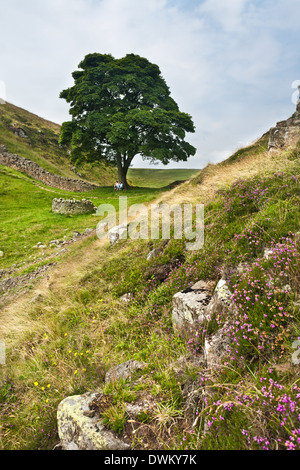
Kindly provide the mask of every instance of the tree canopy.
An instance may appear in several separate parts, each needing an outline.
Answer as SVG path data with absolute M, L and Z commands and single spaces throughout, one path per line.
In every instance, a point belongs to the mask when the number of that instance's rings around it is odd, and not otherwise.
M 69 145 L 71 149 L 71 158 L 73 162 L 105 160 L 114 164 L 118 170 L 119 179 L 127 187 L 126 173 L 133 159 L 138 154 L 144 158 L 166 164 L 172 161 L 186 161 L 190 156 L 195 154 L 196 149 L 185 140 L 186 133 L 196 131 L 190 115 L 180 112 L 178 105 L 170 95 L 170 91 L 157 65 L 151 63 L 146 59 L 134 54 L 129 54 L 119 60 L 108 54 L 94 53 L 86 55 L 79 65 L 79 70 L 73 72 L 74 85 L 60 93 L 60 97 L 66 100 L 70 105 L 69 112 L 73 120 L 61 124 L 60 145 Z

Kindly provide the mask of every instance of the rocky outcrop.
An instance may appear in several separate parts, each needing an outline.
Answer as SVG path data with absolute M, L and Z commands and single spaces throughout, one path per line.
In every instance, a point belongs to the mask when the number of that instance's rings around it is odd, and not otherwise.
M 214 282 L 199 281 L 191 287 L 177 293 L 173 297 L 173 302 L 172 321 L 174 329 L 189 336 L 199 325 L 209 320 L 209 315 L 207 311 L 207 307 L 212 297 Z
M 269 136 L 268 150 L 277 150 L 286 147 L 295 145 L 300 139 L 300 98 L 297 103 L 296 112 L 289 119 L 282 121 L 278 122 L 275 127 L 271 128 Z M 299 87 L 299 94 L 300 92 L 300 85 Z
M 10 153 L 4 145 L 0 145 L 0 164 L 4 165 L 26 174 L 31 177 L 41 182 L 46 185 L 68 191 L 81 192 L 90 191 L 97 188 L 99 186 L 77 179 L 73 179 L 60 176 L 47 171 L 34 162 L 15 154 Z
M 72 199 L 54 198 L 52 204 L 52 212 L 56 213 L 68 215 L 74 215 L 92 213 L 96 213 L 97 207 L 89 200 L 84 199 L 80 200 Z
M 230 344 L 230 338 L 226 333 L 234 308 L 234 304 L 231 299 L 231 293 L 228 287 L 227 281 L 221 278 L 212 292 L 213 282 L 199 281 L 190 288 L 178 293 L 173 296 L 173 307 L 172 318 L 173 328 L 182 335 L 191 337 L 196 333 L 199 326 L 204 324 L 208 325 L 211 320 L 222 316 L 223 320 L 223 326 L 218 329 L 214 334 L 205 337 L 204 351 L 203 352 L 207 367 L 210 368 L 221 363 L 222 358 L 227 354 Z

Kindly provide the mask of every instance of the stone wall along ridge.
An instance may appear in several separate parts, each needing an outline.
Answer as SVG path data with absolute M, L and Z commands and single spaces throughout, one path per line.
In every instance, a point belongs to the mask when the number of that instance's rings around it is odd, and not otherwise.
M 68 191 L 81 192 L 90 191 L 99 187 L 98 186 L 78 179 L 74 179 L 63 177 L 47 171 L 31 160 L 9 152 L 5 145 L 0 145 L 0 164 L 4 165 L 26 174 L 48 186 Z

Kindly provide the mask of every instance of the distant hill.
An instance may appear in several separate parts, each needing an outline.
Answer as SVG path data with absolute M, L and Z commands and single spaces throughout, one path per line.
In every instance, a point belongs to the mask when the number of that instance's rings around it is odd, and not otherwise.
M 128 171 L 128 179 L 129 183 L 135 186 L 146 187 L 159 188 L 170 185 L 175 182 L 182 182 L 188 180 L 192 177 L 199 173 L 200 169 L 159 169 L 137 168 L 130 168 Z

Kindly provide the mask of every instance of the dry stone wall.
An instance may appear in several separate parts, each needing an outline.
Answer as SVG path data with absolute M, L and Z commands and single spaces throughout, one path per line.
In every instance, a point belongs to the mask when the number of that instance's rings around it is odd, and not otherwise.
M 95 213 L 98 208 L 89 200 L 83 199 L 81 200 L 71 199 L 55 198 L 52 202 L 52 211 L 56 213 L 63 214 L 68 214 L 73 215 L 78 214 Z
M 47 171 L 34 162 L 18 155 L 10 153 L 4 145 L 0 145 L 0 164 L 4 165 L 26 174 L 31 177 L 41 182 L 46 185 L 68 191 L 81 192 L 90 191 L 97 188 L 99 186 L 80 180 L 59 176 Z

